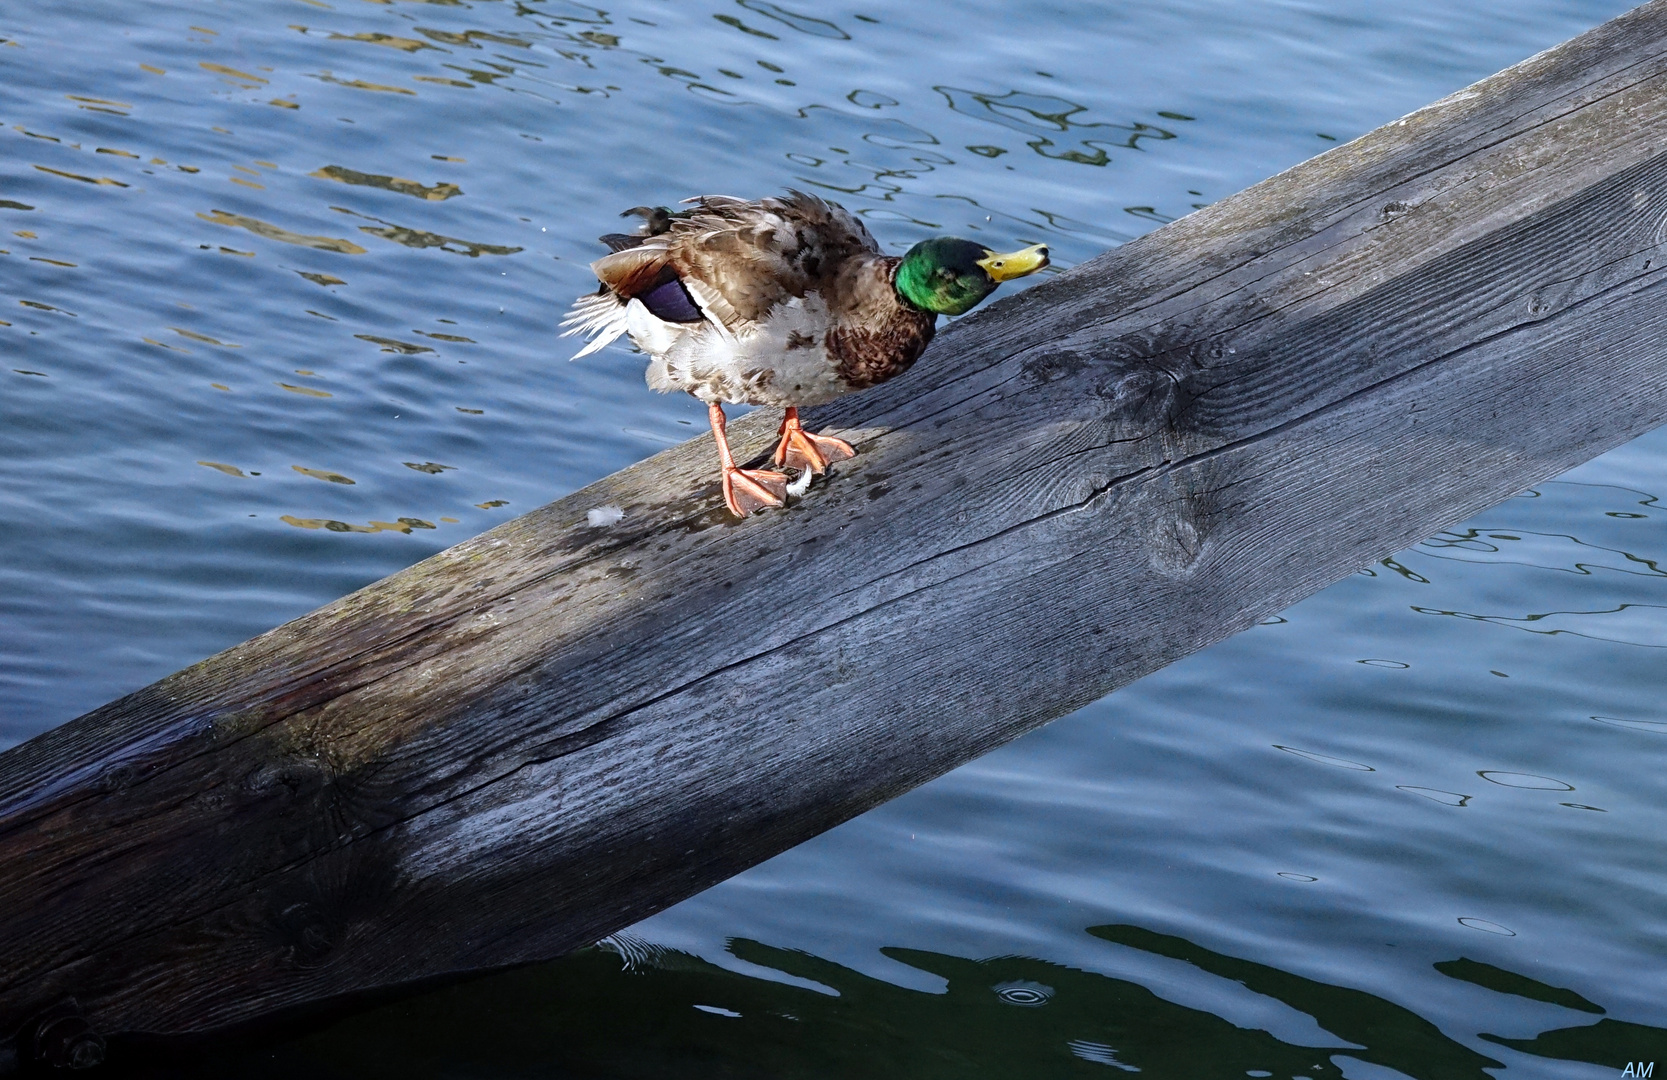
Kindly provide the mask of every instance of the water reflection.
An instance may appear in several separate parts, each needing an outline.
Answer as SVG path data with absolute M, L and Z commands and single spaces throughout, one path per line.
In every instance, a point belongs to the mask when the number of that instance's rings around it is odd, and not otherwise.
M 343 254 L 356 255 L 364 254 L 366 249 L 348 239 L 304 234 L 250 217 L 218 210 L 213 210 L 207 213 L 198 212 L 197 217 L 215 224 L 246 229 L 258 236 L 284 243 Z
M 464 194 L 456 184 L 446 182 L 437 182 L 431 185 L 424 185 L 416 181 L 385 175 L 363 173 L 340 166 L 327 165 L 307 175 L 312 177 L 337 181 L 351 185 L 375 187 L 431 201 L 441 201 Z
M 1539 1057 L 1563 1061 L 1589 1063 L 1610 1070 L 1618 1070 L 1633 1062 L 1660 1062 L 1667 1030 L 1613 1019 L 1605 1019 L 1588 1026 L 1563 1028 L 1545 1032 L 1531 1039 L 1508 1038 L 1484 1033 L 1480 1037 L 1496 1044 Z
M 361 231 L 410 248 L 436 248 L 475 259 L 484 254 L 502 256 L 511 255 L 521 252 L 523 248 L 516 246 L 501 245 L 465 240 L 419 229 L 386 223 L 380 227 L 372 226 L 359 226 Z
M 850 35 L 831 22 L 789 10 L 766 0 L 735 0 L 740 6 L 799 32 L 815 37 L 850 40 Z
M 204 1050 L 187 1075 L 346 1076 L 545 1075 L 599 1077 L 1063 1077 L 1100 1075 L 1096 1066 L 1179 1080 L 1205 1076 L 1340 1077 L 1360 1061 L 1418 1080 L 1487 1080 L 1503 1063 L 1463 1043 L 1411 1009 L 1375 995 L 1215 952 L 1184 939 L 1123 924 L 1088 929 L 1100 941 L 1185 964 L 1196 979 L 1230 982 L 1313 1023 L 1319 1041 L 1297 1042 L 1173 1001 L 1136 981 L 1024 956 L 975 958 L 890 946 L 880 952 L 938 985 L 935 991 L 907 988 L 797 950 L 735 938 L 727 951 L 748 973 L 623 934 L 569 957 L 414 997 L 251 1053 L 227 1045 Z M 1605 1064 L 1655 1055 L 1667 1030 L 1605 1019 L 1591 1026 L 1554 1028 L 1530 1039 L 1471 1036 L 1529 1054 Z M 1591 1015 L 1605 1010 L 1580 995 L 1498 966 L 1462 957 L 1433 965 L 1451 981 L 1478 989 L 1480 1014 L 1495 993 Z
M 933 88 L 945 97 L 952 110 L 1014 130 L 1023 135 L 1035 135 L 1025 143 L 1042 157 L 1102 167 L 1111 160 L 1108 150 L 1115 148 L 1140 149 L 1141 139 L 1169 140 L 1177 137 L 1173 131 L 1141 122 L 1125 125 L 1116 125 L 1104 122 L 1085 122 L 1075 117 L 1087 107 L 1060 97 L 1012 90 L 1000 95 L 946 86 Z M 1055 132 L 1074 135 L 1082 131 L 1095 132 L 1092 138 L 1079 138 L 1073 146 L 1060 147 L 1047 134 Z M 1168 113 L 1176 119 L 1191 119 L 1180 114 Z M 1120 138 L 1113 132 L 1126 132 Z
M 323 82 L 348 88 L 372 92 L 400 94 L 415 97 L 416 92 L 407 88 L 396 86 L 373 83 L 362 79 L 340 79 L 327 70 L 310 76 Z M 299 108 L 298 103 L 291 107 Z
M 1345 1042 L 1332 1051 L 1393 1069 L 1417 1080 L 1483 1080 L 1483 1069 L 1503 1067 L 1503 1063 L 1472 1051 L 1408 1008 L 1361 991 L 1320 982 L 1251 961 L 1218 954 L 1181 938 L 1124 925 L 1092 926 L 1087 932 L 1104 940 L 1186 962 L 1204 972 L 1240 983 L 1254 993 L 1266 995 L 1314 1019 L 1321 1028 Z
M 1646 648 L 1667 648 L 1667 621 L 1660 612 L 1667 611 L 1667 604 L 1622 604 L 1612 608 L 1581 611 L 1554 611 L 1517 615 L 1487 614 L 1420 606 L 1413 607 L 1416 612 L 1510 627 L 1531 633 L 1546 635 L 1567 635 Z

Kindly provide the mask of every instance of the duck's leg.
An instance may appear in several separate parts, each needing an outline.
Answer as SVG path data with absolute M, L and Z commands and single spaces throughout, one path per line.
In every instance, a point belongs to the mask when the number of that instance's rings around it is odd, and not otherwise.
M 785 506 L 787 477 L 781 473 L 764 470 L 743 470 L 736 465 L 729 448 L 725 433 L 726 419 L 720 403 L 710 403 L 709 418 L 719 453 L 722 471 L 722 484 L 725 501 L 731 512 L 742 519 L 755 510 Z
M 775 464 L 822 474 L 831 462 L 854 457 L 857 452 L 850 444 L 841 439 L 809 433 L 802 427 L 796 407 L 788 407 L 780 429 L 781 439 L 773 458 Z

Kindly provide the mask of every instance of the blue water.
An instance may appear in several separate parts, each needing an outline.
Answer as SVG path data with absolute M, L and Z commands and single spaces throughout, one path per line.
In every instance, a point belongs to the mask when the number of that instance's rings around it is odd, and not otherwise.
M 280 0 L 258 5 L 204 2 L 0 7 L 0 747 L 8 746 L 701 430 L 698 403 L 645 390 L 639 360 L 619 346 L 576 365 L 554 329 L 621 208 L 708 192 L 754 195 L 805 186 L 858 210 L 890 251 L 945 230 L 998 246 L 1045 241 L 1065 268 L 1619 14 L 1620 2 L 1237 3 L 797 5 L 640 0 L 604 10 L 553 0 Z M 1349 579 L 1293 609 L 580 954 L 191 1058 L 199 1075 L 660 1077 L 1207 1076 L 1609 1077 L 1627 1060 L 1667 1059 L 1666 711 L 1660 691 L 1667 638 L 1667 434 L 1657 432 Z

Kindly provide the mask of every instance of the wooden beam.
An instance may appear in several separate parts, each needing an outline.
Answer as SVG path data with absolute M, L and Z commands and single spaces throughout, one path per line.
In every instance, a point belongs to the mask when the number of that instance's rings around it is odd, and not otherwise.
M 694 439 L 0 755 L 0 1035 L 34 1039 L 39 1015 L 73 997 L 95 1032 L 197 1033 L 338 995 L 556 955 L 612 932 L 1278 610 L 1363 566 L 1667 420 L 1667 0 L 1654 3 L 951 326 L 913 373 L 806 418 L 838 430 L 861 451 L 792 509 L 733 523 L 720 504 L 710 439 Z M 765 450 L 778 417 L 759 412 L 731 426 L 741 457 Z M 597 506 L 623 508 L 617 524 L 588 524 Z

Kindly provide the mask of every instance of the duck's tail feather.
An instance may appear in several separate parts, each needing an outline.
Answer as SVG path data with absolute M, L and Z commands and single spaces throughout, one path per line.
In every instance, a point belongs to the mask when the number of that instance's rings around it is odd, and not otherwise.
M 601 350 L 627 331 L 626 305 L 612 290 L 605 290 L 576 300 L 562 324 L 562 337 L 583 334 L 590 338 L 586 345 L 570 359 L 576 360 Z
M 598 239 L 609 248 L 610 254 L 640 245 L 647 237 L 636 234 L 608 233 Z

